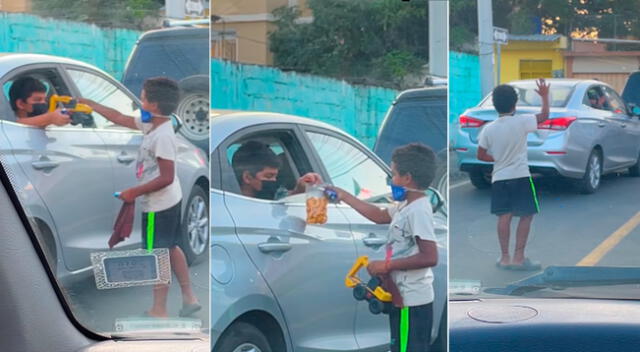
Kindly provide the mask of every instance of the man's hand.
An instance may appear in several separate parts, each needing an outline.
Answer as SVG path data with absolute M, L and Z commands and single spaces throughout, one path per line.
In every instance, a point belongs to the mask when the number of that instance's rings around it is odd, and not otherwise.
M 69 124 L 71 120 L 69 115 L 66 114 L 62 112 L 62 109 L 57 109 L 48 113 L 49 115 L 51 124 L 53 124 L 57 126 L 63 126 Z
M 384 261 L 378 260 L 380 261 L 372 261 L 368 264 L 367 269 L 367 270 L 371 276 L 375 276 L 384 275 L 388 273 L 389 272 L 387 266 L 385 265 L 385 261 Z
M 299 179 L 294 190 L 290 194 L 295 194 L 304 193 L 306 184 L 319 184 L 323 183 L 322 177 L 319 174 L 315 173 L 308 173 L 299 178 Z
M 134 188 L 131 188 L 124 191 L 122 191 L 119 197 L 122 200 L 126 203 L 133 203 L 138 196 L 137 193 Z

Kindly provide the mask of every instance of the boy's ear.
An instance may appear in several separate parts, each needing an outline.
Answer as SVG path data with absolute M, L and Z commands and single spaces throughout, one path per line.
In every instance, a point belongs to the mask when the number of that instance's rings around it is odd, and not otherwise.
M 242 174 L 242 179 L 244 184 L 250 184 L 250 181 L 251 183 L 253 177 L 252 177 L 251 173 L 247 170 L 244 170 Z
M 16 107 L 21 110 L 26 110 L 26 106 L 29 105 L 22 99 L 17 99 L 15 103 Z

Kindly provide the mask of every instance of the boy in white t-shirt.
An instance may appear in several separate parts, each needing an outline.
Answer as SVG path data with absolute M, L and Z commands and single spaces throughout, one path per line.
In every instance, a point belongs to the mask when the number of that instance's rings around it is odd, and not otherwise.
M 393 295 L 393 307 L 390 313 L 391 352 L 418 351 L 428 351 L 429 347 L 433 317 L 433 274 L 431 268 L 437 264 L 437 247 L 433 223 L 433 209 L 425 193 L 435 176 L 436 164 L 436 154 L 428 147 L 416 143 L 397 148 L 392 154 L 392 194 L 397 203 L 385 209 L 361 200 L 339 188 L 333 188 L 338 195 L 338 199 L 348 204 L 368 219 L 378 224 L 390 224 L 385 260 L 371 261 L 367 268 L 371 275 L 391 279 L 395 285 Z
M 515 270 L 537 270 L 541 267 L 540 263 L 534 262 L 527 258 L 524 253 L 534 214 L 539 212 L 537 197 L 529 169 L 527 150 L 527 135 L 537 130 L 538 125 L 549 118 L 549 86 L 544 79 L 538 79 L 536 92 L 540 95 L 542 102 L 541 112 L 537 115 L 515 114 L 518 97 L 516 89 L 509 85 L 500 85 L 493 90 L 492 98 L 494 106 L 500 117 L 485 126 L 480 133 L 477 156 L 480 161 L 493 162 L 492 183 L 491 213 L 498 216 L 498 236 L 501 249 L 501 256 L 496 264 L 499 268 Z M 513 259 L 509 253 L 510 225 L 513 216 L 520 217 L 516 233 L 516 244 Z
M 177 108 L 180 96 L 180 91 L 177 83 L 165 77 L 148 78 L 144 83 L 141 95 L 141 116 L 131 117 L 87 99 L 80 98 L 79 101 L 90 106 L 98 113 L 114 123 L 126 127 L 143 131 L 144 135 L 137 159 L 136 170 L 138 185 L 123 191 L 119 196 L 124 202 L 132 203 L 139 197 L 142 210 L 142 247 L 147 249 L 158 248 L 169 248 L 171 266 L 181 286 L 183 305 L 179 313 L 181 317 L 189 316 L 202 308 L 192 290 L 186 258 L 178 243 L 182 229 L 181 224 L 181 213 L 182 193 L 176 169 L 177 155 L 177 142 L 170 116 Z M 154 289 L 154 306 L 145 314 L 151 317 L 168 317 L 167 308 L 167 297 L 170 285 L 156 285 Z

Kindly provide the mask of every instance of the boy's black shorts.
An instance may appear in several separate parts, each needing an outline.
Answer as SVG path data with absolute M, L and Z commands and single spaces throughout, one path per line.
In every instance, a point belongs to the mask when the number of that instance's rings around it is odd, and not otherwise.
M 391 335 L 390 352 L 400 352 L 402 343 L 401 339 L 403 336 L 402 331 L 402 320 L 406 318 L 406 325 L 408 328 L 406 347 L 407 346 L 406 352 L 425 352 L 429 351 L 430 340 L 433 321 L 433 303 L 411 307 L 399 308 L 393 307 L 390 312 L 390 329 Z M 404 309 L 408 311 L 404 317 L 402 311 Z
M 171 248 L 178 245 L 178 242 L 180 238 L 181 224 L 181 201 L 172 207 L 162 211 L 151 213 L 142 212 L 142 248 L 147 250 L 147 238 L 153 236 L 153 248 Z
M 532 179 L 528 177 L 514 179 L 497 181 L 492 184 L 491 213 L 497 215 L 502 215 L 510 213 L 516 216 L 526 216 L 535 214 L 539 212 L 537 197 Z

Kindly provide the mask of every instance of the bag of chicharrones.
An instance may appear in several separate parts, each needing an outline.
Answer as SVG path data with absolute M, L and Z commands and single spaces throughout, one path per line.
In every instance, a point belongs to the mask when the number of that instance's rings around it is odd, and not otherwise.
M 327 213 L 328 199 L 325 195 L 323 186 L 318 185 L 309 185 L 309 183 L 306 187 L 306 208 L 307 218 L 306 220 L 307 224 L 324 224 L 328 221 Z

